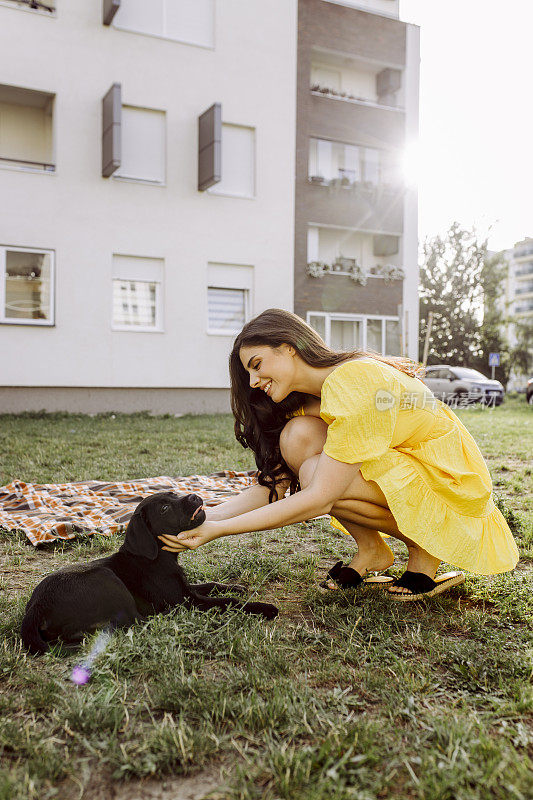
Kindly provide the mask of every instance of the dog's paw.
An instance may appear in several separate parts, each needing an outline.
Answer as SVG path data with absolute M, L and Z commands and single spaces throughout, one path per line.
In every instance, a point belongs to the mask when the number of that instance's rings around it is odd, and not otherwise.
M 257 602 L 251 602 L 243 605 L 243 610 L 249 613 L 261 615 L 268 619 L 274 619 L 279 613 L 279 609 L 275 606 L 273 604 Z

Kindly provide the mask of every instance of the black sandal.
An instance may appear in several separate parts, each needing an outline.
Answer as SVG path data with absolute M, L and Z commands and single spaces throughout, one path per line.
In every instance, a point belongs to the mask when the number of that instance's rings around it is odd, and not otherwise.
M 327 573 L 337 586 L 335 587 L 331 585 L 331 581 L 325 580 L 320 585 L 321 588 L 334 591 L 338 588 L 346 589 L 351 588 L 356 588 L 362 585 L 371 588 L 381 588 L 385 585 L 392 584 L 393 580 L 390 576 L 371 576 L 367 578 L 363 578 L 356 570 L 348 566 L 344 565 L 342 561 L 338 561 Z
M 454 586 L 461 584 L 466 580 L 463 572 L 449 572 L 435 577 L 435 581 L 424 573 L 414 572 L 406 570 L 403 575 L 392 583 L 392 587 L 396 586 L 407 589 L 409 593 L 401 593 L 392 591 L 388 588 L 387 592 L 395 601 L 406 602 L 414 601 L 427 597 L 431 597 L 442 593 Z

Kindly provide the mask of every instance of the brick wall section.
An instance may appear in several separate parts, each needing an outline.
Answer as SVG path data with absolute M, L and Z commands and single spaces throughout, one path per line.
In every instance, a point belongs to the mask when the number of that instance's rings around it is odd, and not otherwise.
M 396 280 L 390 284 L 379 278 L 369 278 L 365 287 L 356 284 L 347 276 L 326 276 L 320 279 L 312 278 L 306 274 L 307 258 L 307 223 L 338 225 L 371 232 L 402 233 L 403 207 L 401 195 L 382 194 L 372 198 L 343 189 L 333 190 L 308 183 L 309 138 L 313 136 L 366 146 L 398 148 L 403 144 L 405 120 L 403 113 L 315 96 L 310 93 L 310 74 L 313 46 L 375 60 L 400 69 L 405 63 L 406 25 L 400 21 L 319 0 L 299 0 L 296 154 L 295 274 L 294 285 L 294 311 L 305 319 L 307 310 L 392 315 L 397 315 L 397 307 L 402 301 L 402 282 Z
M 354 220 L 357 220 L 357 227 L 369 231 L 386 232 L 392 234 L 401 234 L 403 227 L 403 210 L 402 195 L 398 192 L 382 191 L 378 192 L 340 187 L 336 188 L 310 184 L 305 178 L 305 185 L 301 187 L 302 207 L 302 223 L 311 222 L 342 226 L 349 228 L 354 225 Z
M 304 274 L 295 289 L 295 313 L 305 319 L 308 311 L 346 312 L 345 313 L 397 316 L 398 305 L 402 303 L 402 281 L 393 281 L 388 284 L 381 278 L 368 278 L 367 285 L 363 287 L 355 283 L 349 276 L 339 275 L 327 275 L 321 278 L 312 278 Z
M 319 0 L 299 0 L 299 39 L 304 49 L 312 46 L 321 47 L 340 52 L 358 55 L 365 58 L 385 61 L 393 65 L 404 66 L 406 57 L 405 42 L 405 24 L 398 20 Z

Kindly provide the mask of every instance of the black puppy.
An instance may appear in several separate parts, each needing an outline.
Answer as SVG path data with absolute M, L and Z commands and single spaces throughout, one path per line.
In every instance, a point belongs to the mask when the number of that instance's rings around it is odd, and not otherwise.
M 208 597 L 212 589 L 244 591 L 243 587 L 212 583 L 189 585 L 175 554 L 164 550 L 158 536 L 167 533 L 174 534 L 197 527 L 206 519 L 202 498 L 195 494 L 177 495 L 170 491 L 157 493 L 141 501 L 128 524 L 123 545 L 111 556 L 87 563 L 67 567 L 46 577 L 35 589 L 27 605 L 21 628 L 22 640 L 27 649 L 34 653 L 45 652 L 48 648 L 48 642 L 60 639 L 67 643 L 79 643 L 85 634 L 102 627 L 128 627 L 136 620 L 155 613 L 164 612 L 177 605 L 184 604 L 205 610 L 216 607 L 240 606 L 243 611 L 273 619 L 279 612 L 274 605 L 257 602 L 243 603 L 232 597 Z

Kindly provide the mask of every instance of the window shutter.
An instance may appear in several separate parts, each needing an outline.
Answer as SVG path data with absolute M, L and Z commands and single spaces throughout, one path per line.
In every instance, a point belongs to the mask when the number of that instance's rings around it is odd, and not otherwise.
M 115 82 L 103 99 L 102 104 L 102 118 L 103 122 L 102 133 L 102 177 L 109 177 L 121 165 L 121 116 L 122 112 L 121 93 L 121 84 Z
M 120 6 L 120 0 L 103 0 L 103 24 L 109 26 L 113 19 Z
M 199 117 L 199 141 L 198 164 L 198 190 L 203 191 L 221 180 L 221 154 L 222 120 L 221 103 L 215 103 Z
M 390 68 L 386 68 L 376 75 L 376 92 L 380 103 L 394 105 L 395 98 L 395 94 L 401 87 L 401 70 Z

